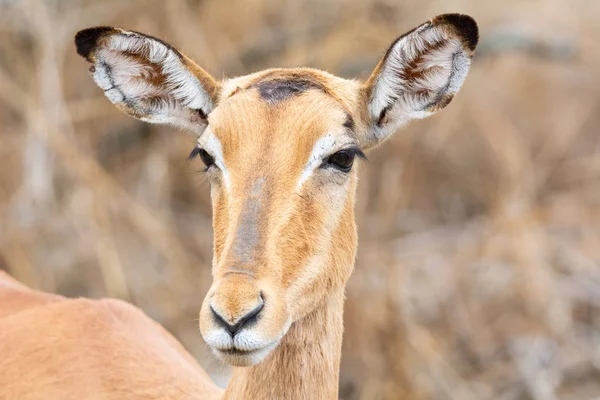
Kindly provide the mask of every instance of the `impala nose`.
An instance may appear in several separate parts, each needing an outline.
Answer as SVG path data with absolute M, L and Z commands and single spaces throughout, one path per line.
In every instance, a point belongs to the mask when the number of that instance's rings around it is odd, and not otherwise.
M 244 326 L 248 327 L 257 321 L 258 317 L 264 306 L 264 302 L 261 294 L 259 297 L 259 303 L 248 312 L 235 320 L 230 320 L 226 318 L 214 308 L 212 304 L 210 306 L 211 311 L 217 324 L 222 326 L 230 333 L 232 337 L 236 335 L 240 330 Z

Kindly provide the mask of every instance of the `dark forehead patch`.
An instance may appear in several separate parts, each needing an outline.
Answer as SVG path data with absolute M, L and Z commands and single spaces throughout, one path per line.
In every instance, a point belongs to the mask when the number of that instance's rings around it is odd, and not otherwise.
M 308 90 L 314 89 L 326 92 L 325 87 L 320 83 L 314 80 L 303 78 L 296 78 L 288 79 L 277 78 L 260 81 L 253 84 L 248 87 L 250 89 L 257 88 L 262 99 L 270 104 L 274 104 L 283 101 L 287 100 Z

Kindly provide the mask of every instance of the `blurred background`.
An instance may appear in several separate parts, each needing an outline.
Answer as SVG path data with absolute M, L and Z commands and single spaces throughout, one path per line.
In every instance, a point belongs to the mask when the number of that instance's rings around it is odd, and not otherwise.
M 115 25 L 151 34 L 177 46 L 216 77 L 244 74 L 275 66 L 313 66 L 347 77 L 367 77 L 390 43 L 402 33 L 440 13 L 455 12 L 471 14 L 480 24 L 481 42 L 464 88 L 447 109 L 426 120 L 414 122 L 369 156 L 370 163 L 362 165 L 357 211 L 360 240 L 357 268 L 348 285 L 340 392 L 341 399 L 502 399 L 597 399 L 600 395 L 600 45 L 600 2 L 592 0 L 481 1 L 477 0 L 272 0 L 22 1 L 0 0 L 0 266 L 31 287 L 72 296 L 115 296 L 135 303 L 175 334 L 222 386 L 227 382 L 229 370 L 213 360 L 197 329 L 197 314 L 210 281 L 212 236 L 209 188 L 197 172 L 202 165 L 185 160 L 195 143 L 190 135 L 132 120 L 115 109 L 88 76 L 87 63 L 76 54 L 72 39 L 77 30 L 94 25 Z

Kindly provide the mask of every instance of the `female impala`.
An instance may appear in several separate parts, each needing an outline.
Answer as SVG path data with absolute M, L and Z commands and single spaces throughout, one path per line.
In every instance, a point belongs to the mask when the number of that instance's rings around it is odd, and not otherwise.
M 477 24 L 470 16 L 451 14 L 437 17 L 395 40 L 366 83 L 347 80 L 313 69 L 274 69 L 220 82 L 168 44 L 147 35 L 111 27 L 89 28 L 76 34 L 77 52 L 90 62 L 93 79 L 120 110 L 146 122 L 171 124 L 194 132 L 199 138 L 190 156 L 202 159 L 211 185 L 214 237 L 213 283 L 200 310 L 200 331 L 217 358 L 236 367 L 223 398 L 246 399 L 337 399 L 343 325 L 342 317 L 345 285 L 353 269 L 357 240 L 353 209 L 357 179 L 356 157 L 390 137 L 398 127 L 414 118 L 424 118 L 447 106 L 464 82 L 478 38 Z M 55 347 L 41 348 L 26 361 L 16 358 L 0 361 L 1 369 L 46 368 L 48 358 L 57 366 L 36 375 L 45 378 L 35 382 L 19 381 L 15 386 L 36 388 L 14 398 L 49 398 L 42 393 L 60 393 L 56 398 L 196 398 L 219 394 L 202 372 L 190 366 L 190 359 L 173 339 L 129 306 L 111 303 L 121 322 L 110 324 L 110 319 L 99 311 L 107 304 L 80 300 L 70 311 L 57 315 L 54 323 L 72 325 L 87 339 L 53 331 L 55 325 L 43 327 L 44 336 L 54 335 Z M 180 376 L 185 389 L 161 393 L 165 381 L 161 376 Z M 14 348 L 24 347 L 18 328 L 11 337 L 0 332 L 0 341 Z M 97 382 L 89 374 L 105 374 L 117 368 L 120 379 Z M 85 319 L 92 311 L 102 314 L 95 326 Z M 34 310 L 30 317 L 43 319 L 45 305 Z M 78 368 L 60 368 L 75 362 Z M 161 358 L 156 349 L 170 353 Z M 9 384 L 0 378 L 1 389 Z M 146 341 L 139 345 L 137 335 Z

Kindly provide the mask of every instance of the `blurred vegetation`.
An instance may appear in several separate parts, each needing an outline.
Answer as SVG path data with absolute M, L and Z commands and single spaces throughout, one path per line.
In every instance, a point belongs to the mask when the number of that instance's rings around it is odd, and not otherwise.
M 72 40 L 76 30 L 95 25 L 114 25 L 149 33 L 177 46 L 217 77 L 244 74 L 268 67 L 309 65 L 348 77 L 366 77 L 394 38 L 439 13 L 458 12 L 470 14 L 480 22 L 482 42 L 463 90 L 446 110 L 427 120 L 415 122 L 369 155 L 371 162 L 362 168 L 357 209 L 360 243 L 356 270 L 348 285 L 340 395 L 344 399 L 552 399 L 579 400 L 600 397 L 600 46 L 600 1 L 539 0 L 492 2 L 472 0 L 289 0 L 1 1 L 0 13 L 0 266 L 30 286 L 71 296 L 116 296 L 133 302 L 172 331 L 222 385 L 229 372 L 211 359 L 197 328 L 197 314 L 210 281 L 212 235 L 209 189 L 196 172 L 201 166 L 185 161 L 194 139 L 165 127 L 149 126 L 118 113 L 89 78 L 86 63 L 76 55 Z

